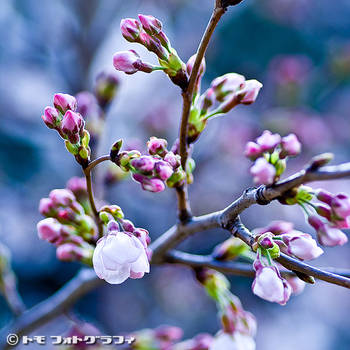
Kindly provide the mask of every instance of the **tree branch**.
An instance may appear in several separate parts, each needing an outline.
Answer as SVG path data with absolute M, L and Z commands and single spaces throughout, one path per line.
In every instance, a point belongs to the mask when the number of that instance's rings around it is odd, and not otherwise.
M 176 250 L 171 250 L 166 255 L 166 261 L 170 263 L 180 264 L 192 267 L 193 268 L 210 268 L 215 270 L 226 274 L 235 275 L 255 278 L 255 272 L 251 264 L 233 261 L 222 261 L 214 259 L 211 255 L 204 256 L 202 255 L 191 254 Z M 331 268 L 327 267 L 328 268 L 319 268 L 325 272 L 339 275 L 350 278 L 350 270 L 344 269 Z M 288 269 L 283 269 L 280 271 L 283 277 L 294 277 L 296 276 L 294 272 Z
M 308 276 L 311 276 L 318 279 L 350 289 L 350 278 L 341 276 L 309 265 L 285 254 L 281 253 L 279 258 L 273 259 L 289 270 L 296 271 Z M 239 218 L 237 218 L 233 226 L 232 230 L 232 234 L 237 237 L 241 239 L 251 247 L 254 242 L 254 237 L 249 231 L 241 222 Z
M 0 349 L 7 349 L 6 337 L 9 333 L 13 333 L 19 336 L 26 335 L 35 329 L 56 317 L 64 312 L 70 307 L 81 297 L 104 282 L 97 277 L 93 269 L 83 268 L 76 276 L 49 298 L 31 308 L 26 311 L 7 326 L 0 331 Z

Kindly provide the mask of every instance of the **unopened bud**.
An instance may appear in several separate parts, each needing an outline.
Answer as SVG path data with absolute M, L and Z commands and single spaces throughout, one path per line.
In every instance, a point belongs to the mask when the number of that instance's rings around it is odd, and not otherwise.
M 64 136 L 68 138 L 69 142 L 73 144 L 79 143 L 80 139 L 80 134 L 84 126 L 84 121 L 81 115 L 70 110 L 68 110 L 65 114 L 62 121 L 61 129 Z
M 162 23 L 158 19 L 151 15 L 147 15 L 139 14 L 138 16 L 144 30 L 150 35 L 155 35 L 159 34 L 162 29 Z
M 130 42 L 135 42 L 139 36 L 141 31 L 141 26 L 139 22 L 135 19 L 130 18 L 126 18 L 121 20 L 120 27 L 122 34 L 125 39 Z
M 54 99 L 53 103 L 56 108 L 63 114 L 64 114 L 69 110 L 75 111 L 77 108 L 77 102 L 74 96 L 69 95 L 69 94 L 58 93 L 54 95 Z
M 55 108 L 49 106 L 45 108 L 44 114 L 42 117 L 43 120 L 48 127 L 52 129 L 56 128 L 59 124 L 61 120 L 61 119 L 58 112 Z
M 116 70 L 122 71 L 127 74 L 133 74 L 139 71 L 142 71 L 150 74 L 153 70 L 153 66 L 143 62 L 142 61 L 136 51 L 132 50 L 128 51 L 123 51 L 115 53 L 113 57 L 113 64 Z

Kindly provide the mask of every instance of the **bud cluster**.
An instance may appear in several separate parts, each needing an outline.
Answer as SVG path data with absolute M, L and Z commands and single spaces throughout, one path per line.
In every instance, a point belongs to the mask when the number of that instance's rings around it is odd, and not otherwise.
M 109 283 L 114 284 L 118 284 L 123 283 L 128 277 L 136 279 L 143 277 L 145 273 L 149 273 L 150 269 L 149 261 L 151 257 L 151 250 L 147 247 L 150 243 L 150 239 L 148 231 L 144 229 L 135 227 L 133 223 L 129 220 L 124 219 L 124 215 L 120 207 L 115 205 L 101 207 L 100 218 L 107 227 L 107 234 L 98 240 L 93 256 L 93 267 L 98 277 L 105 280 Z
M 186 73 L 186 69 L 185 65 L 180 58 L 174 48 L 172 48 L 169 40 L 163 31 L 162 23 L 156 18 L 150 15 L 144 15 L 140 14 L 138 19 L 128 18 L 122 20 L 120 26 L 123 37 L 128 41 L 134 43 L 138 43 L 144 46 L 148 50 L 156 54 L 158 58 L 159 66 L 156 66 L 143 62 L 137 52 L 133 50 L 117 52 L 113 58 L 114 68 L 127 74 L 133 74 L 139 71 L 147 73 L 157 70 L 163 70 L 175 84 L 184 89 L 187 85 L 188 79 Z
M 90 209 L 87 203 L 87 193 L 85 187 L 79 178 L 73 178 L 68 182 L 68 186 L 73 190 L 67 189 L 56 189 L 51 191 L 48 198 L 40 199 L 39 212 L 46 217 L 37 224 L 38 236 L 42 239 L 54 244 L 57 248 L 56 253 L 58 259 L 65 261 L 73 261 L 77 260 L 87 264 L 91 264 L 93 248 L 93 244 L 98 237 L 98 231 L 95 222 L 89 214 Z
M 202 269 L 197 271 L 197 279 L 205 288 L 210 297 L 214 299 L 218 307 L 222 328 L 222 333 L 228 334 L 232 337 L 238 336 L 238 337 L 242 336 L 250 338 L 252 342 L 254 342 L 253 338 L 255 335 L 257 326 L 255 318 L 251 313 L 244 310 L 240 301 L 236 296 L 231 293 L 229 282 L 224 275 L 216 271 L 207 269 Z
M 270 185 L 277 181 L 286 168 L 286 164 L 287 158 L 297 156 L 301 150 L 301 145 L 295 134 L 290 134 L 282 138 L 279 134 L 273 134 L 269 131 L 265 130 L 260 137 L 257 138 L 255 143 L 251 141 L 246 144 L 245 152 L 245 156 L 255 161 L 253 166 L 251 167 L 250 172 L 253 176 L 256 184 Z
M 44 114 L 42 118 L 46 125 L 50 128 L 56 130 L 65 141 L 65 144 L 68 151 L 74 155 L 79 163 L 83 165 L 87 164 L 89 160 L 91 151 L 89 145 L 90 137 L 89 133 L 85 128 L 85 122 L 81 114 L 77 112 L 77 102 L 74 96 L 66 94 L 59 93 L 54 95 L 54 102 L 53 100 L 54 107 L 49 106 L 45 108 Z
M 288 280 L 282 278 L 277 266 L 271 260 L 278 257 L 281 251 L 286 254 L 301 260 L 311 260 L 320 256 L 323 252 L 311 235 L 295 230 L 292 223 L 283 221 L 273 221 L 267 227 L 259 228 L 253 231 L 255 239 L 253 246 L 253 250 L 257 251 L 257 256 L 253 265 L 256 272 L 256 276 L 252 286 L 253 293 L 266 300 L 284 305 L 288 300 L 292 292 L 295 293 L 300 293 L 305 284 L 295 278 Z M 266 262 L 262 259 L 262 255 L 266 256 L 267 260 Z
M 163 325 L 153 329 L 145 329 L 129 334 L 136 340 L 130 345 L 130 349 L 134 350 L 153 349 L 178 349 L 175 346 L 176 342 L 182 338 L 183 334 L 183 330 L 179 327 Z M 191 350 L 188 347 L 187 350 Z
M 348 240 L 347 236 L 339 229 L 345 229 L 350 228 L 350 199 L 348 195 L 341 193 L 335 195 L 322 189 L 320 189 L 315 192 L 315 196 L 321 203 L 313 203 L 307 202 L 316 212 L 316 214 L 308 214 L 308 223 L 316 230 L 318 239 L 321 244 L 325 246 L 331 246 L 344 245 Z
M 200 96 L 200 84 L 201 78 L 205 71 L 205 63 L 203 59 L 200 69 L 199 74 L 197 78 L 194 97 L 190 113 L 188 139 L 189 143 L 196 141 L 196 140 L 204 129 L 209 119 L 218 115 L 227 113 L 235 107 L 240 104 L 248 105 L 253 103 L 256 99 L 261 88 L 262 88 L 262 84 L 256 80 L 246 80 L 244 76 L 234 73 L 229 73 L 222 76 L 218 77 L 212 81 L 210 87 Z M 187 71 L 191 73 L 195 57 L 193 55 L 187 63 Z
M 147 144 L 148 155 L 143 155 L 138 151 L 134 150 L 128 151 L 120 151 L 122 143 L 118 141 L 113 145 L 110 153 L 112 161 L 120 167 L 124 171 L 132 173 L 132 178 L 137 182 L 139 182 L 144 190 L 152 192 L 160 192 L 164 190 L 166 186 L 171 187 L 181 186 L 184 182 L 186 175 L 185 171 L 182 169 L 180 156 L 176 152 L 176 144 L 170 152 L 167 148 L 167 141 L 164 139 L 160 139 L 155 137 L 151 137 Z M 191 175 L 194 168 L 193 160 L 191 160 L 192 167 L 188 167 L 189 176 Z

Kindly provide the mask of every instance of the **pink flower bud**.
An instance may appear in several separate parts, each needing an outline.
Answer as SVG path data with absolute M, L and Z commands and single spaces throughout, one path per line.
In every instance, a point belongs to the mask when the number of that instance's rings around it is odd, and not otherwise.
M 145 46 L 148 50 L 156 54 L 160 59 L 164 60 L 168 60 L 168 53 L 164 47 L 162 45 L 159 39 L 148 34 L 144 32 L 141 32 L 138 39 L 141 44 Z
M 282 234 L 283 233 L 287 233 L 293 230 L 293 223 L 284 221 L 280 221 L 276 220 L 278 221 L 273 221 L 268 225 L 266 229 L 276 235 Z
M 154 35 L 159 34 L 162 29 L 162 23 L 158 19 L 151 15 L 147 15 L 139 14 L 138 16 L 144 30 L 150 35 Z
M 317 214 L 321 216 L 326 218 L 327 220 L 331 221 L 332 219 L 332 213 L 331 209 L 328 205 L 319 203 L 320 204 L 316 204 L 315 207 Z
M 222 102 L 226 99 L 224 98 L 231 93 L 235 92 L 240 89 L 241 85 L 245 82 L 245 77 L 239 74 L 233 73 L 229 73 L 222 76 L 218 77 L 212 81 L 211 86 L 215 93 L 218 101 Z
M 135 42 L 139 36 L 141 31 L 141 26 L 139 22 L 135 19 L 129 18 L 125 19 L 122 19 L 120 24 L 120 28 L 123 36 L 127 41 L 131 42 Z
M 54 205 L 63 206 L 69 206 L 75 201 L 75 197 L 73 193 L 69 190 L 65 189 L 55 189 L 50 192 L 49 196 L 52 201 Z
M 165 161 L 174 169 L 178 168 L 181 164 L 181 160 L 179 155 L 175 155 L 174 153 L 170 151 L 165 155 L 164 160 Z
M 152 155 L 156 155 L 165 156 L 167 152 L 167 141 L 164 139 L 160 139 L 155 137 L 151 137 L 149 141 L 147 143 L 148 152 Z
M 345 219 L 350 216 L 350 200 L 348 196 L 346 194 L 340 193 L 333 198 L 331 203 L 331 207 L 335 215 L 340 219 Z
M 157 178 L 151 179 L 146 178 L 142 181 L 141 185 L 144 190 L 151 192 L 158 193 L 156 192 L 161 192 L 165 189 L 165 185 L 163 181 L 159 179 L 155 179 Z
M 246 145 L 244 155 L 252 160 L 256 160 L 257 158 L 261 156 L 262 152 L 261 147 L 257 144 L 254 142 L 249 141 Z
M 181 339 L 183 335 L 183 331 L 181 328 L 172 326 L 163 325 L 155 329 L 155 337 L 163 341 L 169 342 L 173 342 L 177 341 Z
M 281 147 L 282 145 L 282 152 L 287 156 L 294 156 L 298 155 L 301 151 L 301 144 L 295 134 L 290 134 L 282 138 Z
M 153 157 L 149 156 L 141 156 L 141 157 L 131 160 L 131 165 L 138 171 L 146 174 L 152 172 L 155 166 L 155 161 Z
M 316 191 L 316 195 L 317 199 L 329 205 L 331 205 L 334 197 L 331 193 L 325 190 L 321 189 L 320 189 Z
M 74 195 L 75 196 L 79 196 L 86 193 L 87 192 L 87 188 L 86 179 L 84 178 L 77 177 L 75 176 L 68 180 L 67 185 L 66 184 L 67 189 L 71 191 Z
M 38 235 L 40 239 L 45 240 L 51 243 L 54 243 L 60 238 L 61 234 L 62 225 L 56 220 L 52 218 L 47 218 L 38 222 L 37 227 Z
M 280 235 L 287 247 L 285 250 L 282 246 L 281 249 L 286 251 L 286 253 L 294 256 L 301 260 L 311 260 L 316 258 L 323 254 L 323 250 L 319 247 L 318 247 L 316 242 L 311 236 L 311 235 L 300 232 L 296 230 Z
M 142 61 L 136 51 L 132 50 L 128 50 L 130 51 L 123 51 L 115 53 L 113 57 L 113 64 L 116 70 L 122 71 L 126 73 L 127 74 L 133 74 L 139 71 L 142 71 L 148 73 L 152 72 L 153 70 L 152 66 L 142 62 Z
M 251 104 L 255 101 L 257 97 L 259 92 L 263 85 L 258 81 L 256 80 L 247 80 L 243 85 L 239 91 L 236 93 L 240 96 L 240 103 L 247 105 Z
M 133 233 L 135 229 L 135 227 L 131 221 L 129 220 L 123 220 L 122 222 L 122 226 L 125 231 Z
M 273 183 L 276 173 L 275 167 L 274 166 L 267 162 L 265 158 L 258 158 L 255 162 L 253 166 L 251 167 L 250 172 L 253 175 L 254 179 L 253 179 L 256 184 L 263 184 L 268 185 Z
M 130 236 L 122 232 L 118 232 L 106 235 L 98 241 L 93 256 L 93 267 L 98 277 L 105 280 L 109 283 L 114 284 L 120 284 L 130 277 L 139 278 L 143 277 L 144 273 L 149 273 L 150 268 L 145 249 L 141 242 L 135 236 L 131 235 Z
M 69 94 L 58 93 L 54 95 L 54 101 L 53 103 L 56 108 L 63 114 L 64 114 L 69 110 L 75 111 L 77 107 L 77 102 L 74 96 L 69 95 Z
M 290 285 L 292 289 L 292 293 L 296 295 L 302 293 L 305 287 L 306 283 L 298 278 L 299 277 L 289 277 L 291 278 L 287 278 L 287 281 L 289 285 Z
M 85 257 L 87 257 L 87 252 L 83 248 L 76 245 L 72 243 L 65 243 L 63 244 L 58 246 L 56 252 L 57 259 L 68 262 L 81 260 Z
M 201 80 L 205 72 L 206 66 L 206 65 L 204 57 L 201 62 L 200 66 L 196 80 L 196 93 L 199 92 L 200 88 Z M 191 56 L 186 65 L 187 74 L 190 76 L 192 72 L 193 67 L 196 59 L 196 54 L 195 54 Z
M 75 144 L 79 142 L 80 138 L 80 133 L 84 126 L 84 121 L 81 115 L 72 111 L 68 110 L 64 115 L 61 127 L 62 132 L 68 139 L 72 144 Z
M 253 282 L 252 287 L 253 293 L 265 300 L 278 303 L 284 306 L 289 299 L 291 293 L 291 288 L 287 281 L 280 276 L 278 269 L 274 266 L 263 266 L 260 264 L 253 264 L 256 271 L 256 276 Z
M 95 94 L 99 104 L 101 108 L 104 108 L 112 101 L 116 94 L 120 83 L 118 76 L 114 73 L 108 72 L 102 72 L 96 77 L 95 88 Z
M 272 239 L 272 233 L 269 233 L 269 232 L 265 234 L 270 234 L 271 236 L 264 236 L 260 241 L 259 239 L 259 244 L 262 248 L 267 249 L 272 248 L 274 247 L 274 243 Z
M 53 129 L 57 127 L 60 121 L 59 113 L 58 112 L 55 108 L 49 106 L 45 108 L 44 114 L 42 117 L 42 118 L 45 123 L 49 128 Z
M 311 226 L 313 226 L 317 232 L 317 238 L 321 245 L 326 246 L 331 246 L 329 247 L 340 245 L 344 245 L 348 240 L 347 236 L 340 230 L 336 227 L 332 225 L 327 224 L 323 222 L 316 216 L 309 216 L 308 220 Z
M 151 242 L 151 240 L 149 236 L 149 232 L 146 230 L 141 228 L 138 228 L 134 229 L 133 233 L 141 242 L 146 249 Z
M 280 144 L 281 140 L 281 139 L 280 135 L 276 134 L 272 134 L 269 130 L 265 130 L 260 137 L 257 138 L 257 143 L 261 148 L 262 151 L 273 151 L 276 146 Z
M 155 173 L 161 180 L 165 181 L 169 178 L 170 178 L 173 173 L 173 170 L 171 166 L 167 162 L 163 161 L 157 161 L 155 165 Z
M 51 198 L 42 198 L 39 203 L 39 211 L 42 215 L 47 216 L 48 216 L 52 215 L 55 211 L 55 205 L 52 200 Z

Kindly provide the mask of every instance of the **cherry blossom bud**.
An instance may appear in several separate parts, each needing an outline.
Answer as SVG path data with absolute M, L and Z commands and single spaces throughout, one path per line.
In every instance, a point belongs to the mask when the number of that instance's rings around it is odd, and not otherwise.
M 147 143 L 148 152 L 152 155 L 159 155 L 162 157 L 164 157 L 166 155 L 167 151 L 167 141 L 164 139 L 160 139 L 155 137 L 151 137 L 149 141 Z
M 315 204 L 315 207 L 317 214 L 321 216 L 326 218 L 327 220 L 331 221 L 332 219 L 332 213 L 331 209 L 328 205 L 319 203 L 320 204 Z
M 75 176 L 68 180 L 67 184 L 66 185 L 67 189 L 71 191 L 74 195 L 74 196 L 80 200 L 81 197 L 85 197 L 87 193 L 87 188 L 86 179 L 84 178 L 77 177 Z
M 141 157 L 134 159 L 131 160 L 130 164 L 138 171 L 145 174 L 152 172 L 155 166 L 155 161 L 153 157 L 149 156 L 141 156 Z
M 122 34 L 125 39 L 130 42 L 135 42 L 138 38 L 141 32 L 141 24 L 135 19 L 130 18 L 126 18 L 121 20 L 120 26 Z
M 60 238 L 61 234 L 62 225 L 56 220 L 52 218 L 47 218 L 38 222 L 37 227 L 38 235 L 40 239 L 45 240 L 51 243 L 54 243 Z
M 282 234 L 283 233 L 287 233 L 293 230 L 293 223 L 288 222 L 284 221 L 280 221 L 276 220 L 278 221 L 272 221 L 267 227 L 265 232 L 271 232 L 276 235 Z
M 246 145 L 245 152 L 244 150 L 244 155 L 252 160 L 256 160 L 257 158 L 261 156 L 262 152 L 261 148 L 257 143 L 249 141 Z
M 329 192 L 325 190 L 321 189 L 316 191 L 316 195 L 317 199 L 331 206 L 334 196 Z
M 53 214 L 56 210 L 55 205 L 53 202 L 51 198 L 42 198 L 39 203 L 39 211 L 41 214 L 45 216 L 49 216 Z
M 267 249 L 273 248 L 275 243 L 273 241 L 271 235 L 272 237 L 272 233 L 266 232 L 259 240 L 259 244 L 262 248 Z M 269 235 L 266 235 L 267 234 Z
M 142 71 L 150 74 L 153 70 L 153 66 L 143 62 L 142 61 L 136 51 L 132 50 L 127 51 L 123 51 L 115 53 L 113 57 L 113 64 L 116 70 L 122 71 L 127 74 L 133 74 L 138 71 Z
M 195 89 L 196 93 L 199 92 L 200 88 L 201 80 L 205 72 L 206 66 L 205 59 L 203 58 L 201 62 L 200 66 L 196 80 Z M 195 54 L 191 56 L 186 65 L 187 74 L 190 76 L 196 59 L 197 54 Z
M 236 92 L 245 81 L 245 77 L 239 74 L 233 73 L 228 73 L 213 80 L 211 84 L 211 88 L 215 91 L 216 98 L 219 102 L 223 102 L 224 101 L 226 96 L 231 93 Z
M 54 205 L 65 206 L 69 206 L 75 201 L 75 197 L 73 193 L 69 190 L 65 189 L 55 189 L 50 192 L 49 196 L 52 201 Z
M 160 40 L 155 37 L 151 36 L 145 32 L 141 32 L 138 39 L 141 44 L 145 46 L 148 50 L 154 53 L 158 56 L 159 59 L 167 61 L 169 60 L 169 56 L 167 51 L 166 50 L 161 44 Z
M 64 136 L 66 136 L 71 143 L 74 144 L 78 143 L 80 140 L 80 133 L 84 126 L 84 121 L 81 115 L 72 111 L 68 110 L 65 114 L 62 121 L 61 129 Z
M 159 34 L 162 29 L 162 23 L 158 19 L 151 15 L 147 15 L 139 14 L 138 16 L 144 30 L 150 35 L 154 35 Z
M 54 95 L 54 101 L 53 103 L 56 108 L 63 114 L 64 114 L 69 110 L 75 111 L 77 108 L 77 102 L 74 96 L 69 95 L 69 94 L 58 93 Z
M 246 80 L 241 89 L 237 92 L 238 95 L 243 97 L 239 97 L 240 103 L 247 105 L 254 103 L 257 97 L 259 92 L 263 85 L 258 81 L 256 80 Z
M 56 128 L 59 124 L 61 119 L 60 118 L 58 111 L 54 108 L 49 106 L 47 107 L 46 107 L 44 111 L 44 115 L 42 117 L 43 120 L 48 127 L 52 129 Z
M 282 278 L 278 270 L 275 266 L 263 266 L 258 258 L 254 263 L 254 268 L 256 272 L 256 276 L 253 282 L 252 287 L 253 293 L 265 300 L 278 303 L 284 306 L 289 299 L 291 292 L 291 288 L 285 279 Z
M 56 252 L 57 259 L 68 262 L 75 261 L 80 261 L 87 260 L 91 258 L 91 254 L 92 252 L 88 250 L 78 246 L 76 244 L 70 243 L 65 243 L 63 244 L 58 246 Z
M 301 151 L 301 144 L 295 134 L 290 134 L 282 138 L 281 147 L 282 145 L 282 155 L 285 156 L 294 156 L 298 155 Z
M 130 220 L 122 220 L 121 222 L 122 226 L 125 231 L 133 233 L 135 229 L 134 225 L 133 224 Z
M 165 185 L 163 181 L 159 179 L 154 178 L 152 179 L 144 178 L 141 183 L 142 188 L 147 191 L 156 193 L 161 192 L 165 189 Z
M 173 170 L 171 166 L 167 162 L 163 161 L 157 161 L 155 165 L 155 173 L 161 180 L 165 181 L 171 177 L 173 173 Z
M 145 249 L 139 239 L 132 235 L 128 235 L 122 232 L 115 233 L 111 233 L 105 236 L 98 241 L 93 256 L 93 267 L 98 277 L 105 280 L 109 283 L 114 284 L 119 284 L 123 282 L 128 278 L 141 278 L 144 274 L 149 272 L 150 268 Z
M 103 109 L 111 103 L 117 92 L 120 82 L 119 78 L 115 73 L 107 72 L 102 72 L 96 77 L 95 87 L 94 91 L 98 102 L 101 108 Z
M 155 334 L 156 338 L 160 339 L 160 340 L 168 342 L 172 342 L 177 341 L 181 339 L 183 335 L 183 331 L 181 328 L 172 326 L 162 325 L 164 326 L 157 327 L 155 330 Z
M 340 193 L 333 198 L 331 203 L 331 207 L 335 215 L 340 219 L 345 219 L 350 216 L 350 201 L 349 197 L 345 194 L 344 193 Z
M 290 285 L 292 289 L 292 293 L 296 295 L 302 293 L 305 287 L 306 283 L 299 278 L 297 277 L 289 277 L 291 278 L 287 278 L 287 281 L 289 285 Z
M 262 151 L 273 151 L 276 146 L 280 144 L 281 140 L 281 139 L 280 135 L 276 134 L 272 134 L 269 130 L 265 130 L 260 137 L 257 138 L 257 143 L 260 147 Z
M 344 245 L 348 240 L 347 236 L 340 230 L 336 227 L 325 223 L 316 216 L 311 214 L 308 219 L 309 224 L 314 227 L 317 232 L 318 241 L 319 241 L 321 245 L 326 246 L 331 246 L 329 247 L 340 245 Z
M 311 260 L 316 258 L 323 254 L 323 250 L 319 247 L 318 247 L 316 242 L 311 236 L 311 235 L 294 230 L 288 233 L 283 234 L 278 237 L 282 238 L 284 243 L 287 247 L 285 250 L 282 246 L 281 249 L 286 251 L 287 254 L 293 255 L 301 260 Z
M 165 155 L 164 160 L 165 161 L 170 164 L 170 166 L 174 169 L 178 168 L 181 164 L 181 159 L 179 155 L 175 155 L 174 153 L 170 151 Z
M 257 184 L 263 184 L 268 185 L 273 183 L 276 173 L 275 167 L 269 163 L 267 162 L 265 158 L 258 158 L 255 162 L 253 166 L 251 167 L 250 172 L 253 176 L 254 178 L 254 182 Z

